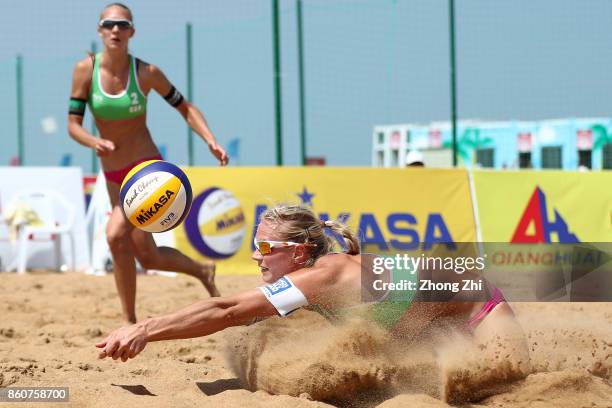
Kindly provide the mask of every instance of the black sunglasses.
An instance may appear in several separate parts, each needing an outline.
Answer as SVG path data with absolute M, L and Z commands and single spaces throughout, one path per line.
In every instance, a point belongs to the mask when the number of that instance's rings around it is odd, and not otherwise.
M 112 19 L 104 19 L 99 22 L 99 27 L 106 29 L 112 29 L 116 25 L 121 30 L 127 30 L 133 27 L 133 23 L 131 21 L 123 19 L 116 20 Z

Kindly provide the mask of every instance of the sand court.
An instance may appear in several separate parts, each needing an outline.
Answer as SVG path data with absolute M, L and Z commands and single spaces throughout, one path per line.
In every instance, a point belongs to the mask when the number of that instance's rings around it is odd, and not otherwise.
M 526 379 L 515 381 L 515 368 L 504 365 L 504 347 L 492 351 L 490 362 L 480 358 L 483 347 L 495 349 L 495 345 L 471 345 L 458 337 L 436 345 L 426 344 L 404 347 L 389 340 L 383 331 L 355 318 L 340 326 L 333 326 L 313 312 L 301 311 L 286 319 L 275 318 L 247 327 L 232 328 L 207 337 L 149 344 L 142 354 L 126 363 L 98 359 L 94 344 L 122 323 L 112 275 L 100 277 L 69 273 L 59 274 L 41 271 L 21 276 L 13 274 L 0 274 L 0 387 L 70 387 L 70 407 L 132 406 L 145 404 L 149 407 L 183 406 L 212 407 L 224 406 L 309 407 L 321 406 L 440 407 L 471 400 L 471 407 L 497 406 L 514 407 L 541 406 L 570 407 L 583 406 L 612 407 L 612 303 L 515 303 L 513 307 L 526 333 L 529 345 L 531 372 Z M 205 296 L 204 288 L 188 277 L 142 276 L 138 277 L 137 309 L 141 318 L 173 311 Z M 257 276 L 220 276 L 217 281 L 223 294 L 237 293 L 260 284 Z

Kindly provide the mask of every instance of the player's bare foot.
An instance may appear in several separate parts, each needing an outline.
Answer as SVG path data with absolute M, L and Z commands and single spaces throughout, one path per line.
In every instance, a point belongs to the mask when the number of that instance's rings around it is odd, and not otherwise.
M 211 297 L 217 297 L 221 296 L 219 291 L 216 286 L 215 282 L 215 278 L 216 264 L 212 261 L 207 261 L 202 264 L 201 276 L 199 278 L 209 293 Z

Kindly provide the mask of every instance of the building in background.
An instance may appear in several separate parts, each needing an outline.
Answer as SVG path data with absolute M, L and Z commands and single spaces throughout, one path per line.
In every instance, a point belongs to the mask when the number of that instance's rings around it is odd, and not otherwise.
M 580 169 L 612 169 L 612 119 L 607 118 L 571 119 L 548 120 L 529 122 L 499 122 L 459 121 L 457 129 L 457 149 L 459 166 L 502 169 L 517 169 L 522 168 L 575 170 Z M 375 126 L 372 137 L 372 167 L 404 167 L 407 153 L 412 150 L 421 151 L 426 167 L 452 167 L 452 130 L 449 122 L 435 122 L 428 125 L 407 124 Z

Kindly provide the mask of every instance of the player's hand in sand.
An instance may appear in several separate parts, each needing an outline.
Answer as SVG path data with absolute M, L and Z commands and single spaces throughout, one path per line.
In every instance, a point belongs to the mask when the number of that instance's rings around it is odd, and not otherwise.
M 125 326 L 112 332 L 106 339 L 96 344 L 96 347 L 103 349 L 99 354 L 99 358 L 103 359 L 107 357 L 111 357 L 115 360 L 120 359 L 124 362 L 131 358 L 133 358 L 141 352 L 145 347 L 147 343 L 146 330 L 142 325 L 134 324 L 135 325 Z

